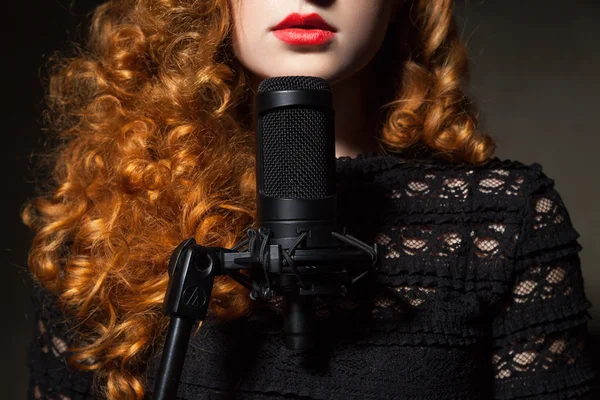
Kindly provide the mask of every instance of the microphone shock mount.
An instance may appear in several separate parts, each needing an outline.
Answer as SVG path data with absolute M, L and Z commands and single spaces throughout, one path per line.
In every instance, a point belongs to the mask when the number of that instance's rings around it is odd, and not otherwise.
M 269 300 L 276 296 L 283 296 L 284 326 L 286 345 L 289 349 L 308 350 L 315 346 L 316 333 L 315 296 L 345 296 L 354 285 L 369 273 L 372 267 L 376 266 L 380 259 L 380 249 L 377 244 L 371 246 L 346 233 L 330 232 L 339 247 L 327 248 L 306 248 L 307 239 L 311 236 L 311 230 L 297 231 L 298 235 L 288 249 L 271 242 L 272 234 L 269 228 L 248 229 L 246 239 L 231 249 L 201 246 L 192 238 L 183 241 L 172 254 L 169 264 L 169 282 L 163 305 L 163 312 L 171 317 L 153 396 L 154 400 L 174 399 L 182 369 L 192 328 L 195 322 L 205 320 L 208 310 L 215 276 L 227 275 L 249 289 L 251 300 Z M 241 273 L 240 270 L 247 270 L 249 277 Z

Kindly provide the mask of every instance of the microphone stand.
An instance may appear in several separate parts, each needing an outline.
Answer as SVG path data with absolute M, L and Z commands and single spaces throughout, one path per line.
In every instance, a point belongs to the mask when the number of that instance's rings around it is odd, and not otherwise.
M 302 231 L 289 249 L 283 249 L 281 245 L 270 243 L 271 231 L 267 228 L 262 227 L 257 230 L 251 229 L 247 230 L 247 239 L 230 249 L 197 245 L 193 237 L 184 241 L 172 253 L 169 264 L 169 282 L 163 305 L 163 312 L 171 317 L 153 394 L 152 400 L 170 400 L 175 399 L 192 328 L 196 321 L 205 321 L 215 276 L 228 275 L 251 291 L 250 296 L 252 300 L 262 299 L 267 300 L 276 295 L 283 295 L 284 321 L 287 348 L 304 350 L 312 348 L 315 343 L 316 334 L 315 295 L 346 295 L 350 287 L 368 274 L 370 268 L 376 265 L 380 258 L 380 250 L 376 243 L 371 247 L 345 232 L 331 232 L 332 236 L 341 242 L 341 248 L 307 249 L 302 247 L 311 231 Z M 250 279 L 239 272 L 244 269 L 250 270 Z M 245 251 L 237 251 L 246 247 Z

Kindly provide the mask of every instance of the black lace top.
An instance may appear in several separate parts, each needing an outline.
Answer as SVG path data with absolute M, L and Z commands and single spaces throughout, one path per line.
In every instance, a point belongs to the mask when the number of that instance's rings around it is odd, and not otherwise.
M 337 160 L 339 216 L 349 233 L 368 243 L 379 243 L 385 252 L 381 265 L 348 299 L 319 300 L 318 317 L 321 324 L 321 349 L 317 354 L 305 354 L 285 348 L 279 297 L 259 305 L 249 318 L 222 324 L 209 317 L 190 342 L 179 389 L 178 399 L 505 399 L 574 399 L 589 391 L 594 372 L 586 356 L 588 310 L 591 305 L 585 295 L 580 265 L 578 236 L 559 193 L 538 164 L 526 165 L 516 161 L 493 159 L 483 166 L 451 165 L 431 158 L 419 159 L 368 154 L 352 159 L 345 157 Z M 30 352 L 30 399 L 90 399 L 90 376 L 67 369 L 65 361 L 70 338 L 67 327 L 45 290 L 35 289 L 34 302 L 37 308 L 37 331 Z M 146 386 L 151 393 L 160 355 L 149 361 Z

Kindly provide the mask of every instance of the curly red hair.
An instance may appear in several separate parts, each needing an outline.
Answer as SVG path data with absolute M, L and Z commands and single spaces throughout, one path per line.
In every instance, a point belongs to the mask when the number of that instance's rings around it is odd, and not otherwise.
M 73 319 L 79 341 L 70 361 L 77 368 L 95 371 L 97 395 L 111 399 L 142 399 L 144 395 L 143 368 L 155 344 L 161 344 L 167 321 L 161 310 L 168 279 L 166 268 L 170 254 L 181 241 L 192 236 L 202 245 L 233 247 L 255 221 L 254 135 L 250 126 L 248 77 L 233 55 L 230 42 L 231 18 L 227 0 L 123 0 L 108 2 L 98 7 L 93 15 L 88 46 L 73 57 L 61 59 L 52 71 L 47 99 L 49 124 L 60 141 L 53 153 L 53 188 L 28 204 L 23 213 L 23 221 L 36 232 L 28 263 L 35 279 L 56 294 L 63 311 Z M 424 146 L 450 161 L 482 163 L 494 153 L 494 140 L 476 130 L 476 116 L 461 88 L 468 61 L 454 23 L 452 0 L 415 0 L 404 3 L 374 62 L 379 71 L 377 87 L 392 89 L 378 96 L 378 137 L 384 149 L 392 151 Z M 210 311 L 220 318 L 233 319 L 248 314 L 252 305 L 246 289 L 227 277 L 216 277 Z

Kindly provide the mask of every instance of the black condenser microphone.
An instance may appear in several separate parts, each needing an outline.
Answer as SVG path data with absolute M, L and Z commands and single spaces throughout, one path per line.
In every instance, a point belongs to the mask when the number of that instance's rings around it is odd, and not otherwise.
M 337 230 L 335 180 L 335 143 L 334 114 L 331 91 L 328 82 L 322 78 L 303 76 L 286 76 L 266 79 L 259 86 L 255 102 L 257 117 L 257 224 L 270 232 L 270 243 L 280 245 L 282 249 L 332 249 L 338 246 L 331 232 Z M 284 322 L 287 348 L 308 349 L 314 346 L 316 337 L 315 296 L 302 294 L 310 292 L 311 288 L 299 287 L 296 273 L 284 268 L 284 273 L 278 276 L 283 293 Z M 304 240 L 297 244 L 297 238 L 305 231 Z M 310 268 L 304 268 L 301 274 L 310 274 Z
M 330 86 L 324 79 L 304 76 L 290 76 L 266 79 L 260 85 L 255 100 L 257 115 L 257 229 L 248 228 L 247 239 L 232 248 L 209 247 L 195 242 L 194 238 L 185 239 L 173 252 L 169 264 L 169 283 L 163 304 L 164 312 L 171 318 L 153 395 L 154 400 L 170 400 L 175 398 L 193 324 L 206 319 L 215 276 L 227 275 L 250 290 L 250 299 L 270 300 L 275 295 L 282 295 L 285 342 L 288 349 L 319 351 L 316 306 L 316 296 L 346 296 L 382 257 L 376 244 L 372 247 L 347 233 L 345 227 L 338 233 L 334 115 Z M 241 270 L 249 271 L 250 276 L 242 274 Z

